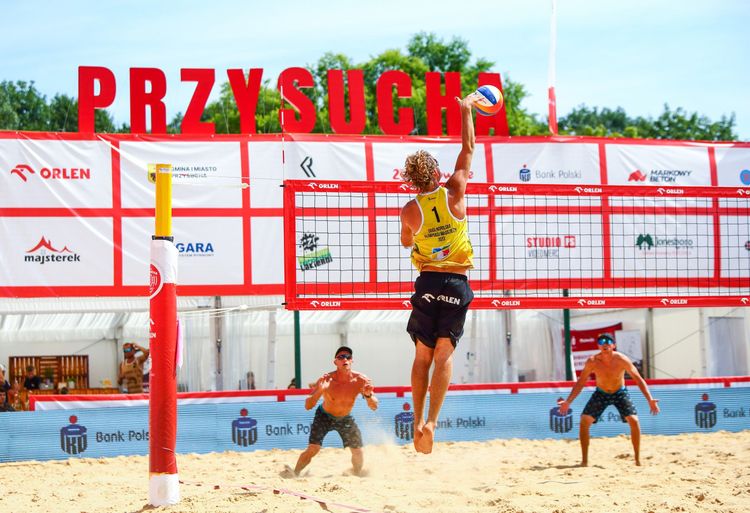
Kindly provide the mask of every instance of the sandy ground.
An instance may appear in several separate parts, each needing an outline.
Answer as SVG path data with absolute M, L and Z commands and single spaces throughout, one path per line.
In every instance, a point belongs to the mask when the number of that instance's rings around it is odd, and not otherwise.
M 644 436 L 642 442 L 642 467 L 633 466 L 630 441 L 626 436 L 592 439 L 589 468 L 576 467 L 580 455 L 578 441 L 499 440 L 488 442 L 438 443 L 432 455 L 416 454 L 410 446 L 378 445 L 365 447 L 366 477 L 351 476 L 349 454 L 342 449 L 324 448 L 299 478 L 283 478 L 285 465 L 293 466 L 300 452 L 279 450 L 179 456 L 182 502 L 172 507 L 154 508 L 147 505 L 148 457 L 128 457 L 0 464 L 0 512 L 135 512 L 152 511 L 179 512 L 357 512 L 408 513 L 475 512 L 479 513 L 680 512 L 750 512 L 750 431 L 736 433 L 689 434 L 676 436 Z

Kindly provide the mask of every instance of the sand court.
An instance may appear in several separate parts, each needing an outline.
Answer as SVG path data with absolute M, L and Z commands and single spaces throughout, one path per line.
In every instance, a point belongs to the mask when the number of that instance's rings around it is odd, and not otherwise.
M 156 510 L 175 512 L 232 512 L 283 513 L 328 511 L 337 512 L 436 513 L 472 512 L 479 513 L 574 513 L 616 511 L 621 513 L 668 512 L 708 512 L 737 513 L 750 511 L 750 431 L 665 436 L 644 435 L 642 441 L 642 467 L 634 467 L 629 437 L 592 438 L 589 468 L 576 467 L 581 455 L 577 440 L 495 440 L 487 442 L 438 442 L 432 455 L 416 454 L 411 446 L 373 445 L 365 446 L 365 478 L 350 475 L 349 451 L 325 447 L 299 478 L 284 478 L 284 466 L 293 466 L 301 450 L 280 450 L 178 455 L 182 501 L 173 507 L 153 508 L 147 505 L 148 459 L 143 456 L 0 464 L 3 480 L 0 511 L 111 512 L 136 512 Z

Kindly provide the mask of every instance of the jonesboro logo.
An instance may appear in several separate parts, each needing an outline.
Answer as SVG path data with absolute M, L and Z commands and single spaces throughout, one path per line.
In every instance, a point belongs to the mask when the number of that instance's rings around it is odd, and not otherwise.
M 413 439 L 414 433 L 414 413 L 409 409 L 411 408 L 409 403 L 403 403 L 403 409 L 404 411 L 395 415 L 394 420 L 395 434 L 399 439 L 408 441 Z
M 628 174 L 628 182 L 646 182 L 658 184 L 675 184 L 681 178 L 689 178 L 692 174 L 693 170 L 665 169 L 652 169 L 645 174 L 640 169 L 636 169 Z
M 257 421 L 255 419 L 248 417 L 248 411 L 246 408 L 242 408 L 240 412 L 240 417 L 232 421 L 231 427 L 232 429 L 232 442 L 239 446 L 244 447 L 255 444 L 258 438 Z
M 78 418 L 74 415 L 69 417 L 70 424 L 61 428 L 60 431 L 60 445 L 62 450 L 66 453 L 72 455 L 82 454 L 87 448 L 87 429 L 85 426 L 77 424 Z
M 180 257 L 210 257 L 214 256 L 214 247 L 212 242 L 179 242 L 175 244 Z
M 80 167 L 63 168 L 55 167 L 43 167 L 38 171 L 29 165 L 22 163 L 16 165 L 10 172 L 11 175 L 16 175 L 22 182 L 27 182 L 29 177 L 35 175 L 45 180 L 89 180 L 91 176 L 91 169 Z
M 42 236 L 39 242 L 32 248 L 26 251 L 27 255 L 24 255 L 24 262 L 37 263 L 42 265 L 46 263 L 55 262 L 55 263 L 80 262 L 80 255 L 71 251 L 66 245 L 61 249 L 56 249 L 49 240 Z
M 655 248 L 658 250 L 672 250 L 676 251 L 683 250 L 690 250 L 694 247 L 695 242 L 692 238 L 662 237 L 647 233 L 643 234 L 640 234 L 636 237 L 635 246 L 641 251 L 647 252 Z
M 573 249 L 577 247 L 576 235 L 568 235 L 560 236 L 554 235 L 552 236 L 541 236 L 543 237 L 531 236 L 526 238 L 527 258 L 541 259 L 544 258 L 559 258 L 561 249 Z

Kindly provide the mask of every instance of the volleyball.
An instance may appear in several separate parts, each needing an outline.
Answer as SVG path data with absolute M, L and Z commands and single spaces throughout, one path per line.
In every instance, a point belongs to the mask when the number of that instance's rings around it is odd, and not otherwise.
M 490 85 L 483 85 L 476 90 L 472 95 L 475 97 L 473 105 L 478 114 L 486 116 L 490 116 L 499 112 L 503 105 L 503 95 L 497 87 Z

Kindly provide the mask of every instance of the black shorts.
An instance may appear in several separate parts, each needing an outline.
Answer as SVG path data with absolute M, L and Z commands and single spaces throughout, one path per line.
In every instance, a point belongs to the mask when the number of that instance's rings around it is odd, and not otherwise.
M 421 273 L 415 282 L 415 293 L 411 296 L 412 311 L 407 327 L 407 331 L 415 343 L 419 340 L 430 348 L 435 348 L 437 339 L 442 337 L 449 338 L 455 347 L 463 333 L 465 319 L 469 305 L 474 297 L 466 276 L 461 274 L 425 271 Z
M 588 415 L 594 418 L 596 423 L 604 411 L 610 404 L 616 407 L 624 423 L 627 416 L 637 415 L 637 411 L 630 397 L 627 389 L 624 387 L 619 390 L 610 394 L 603 391 L 597 388 L 587 403 L 582 413 L 584 415 Z
M 339 417 L 332 416 L 323 409 L 322 405 L 317 408 L 311 428 L 309 439 L 309 444 L 318 445 L 322 445 L 323 440 L 329 431 L 334 430 L 338 432 L 343 442 L 344 447 L 355 448 L 362 448 L 362 442 L 361 434 L 354 418 L 350 415 Z

